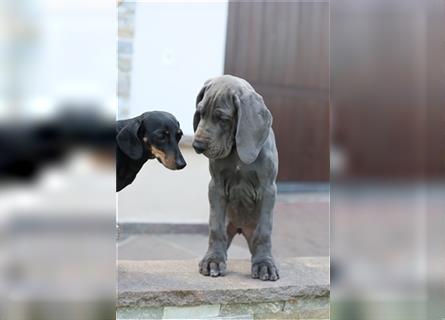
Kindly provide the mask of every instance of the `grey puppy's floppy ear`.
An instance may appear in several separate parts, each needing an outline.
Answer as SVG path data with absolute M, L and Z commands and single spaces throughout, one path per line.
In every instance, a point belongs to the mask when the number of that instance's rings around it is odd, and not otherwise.
M 141 125 L 141 120 L 137 120 L 131 122 L 120 131 L 117 136 L 117 141 L 118 145 L 125 154 L 134 160 L 138 160 L 142 158 L 143 152 L 143 144 L 139 139 L 137 134 L 139 129 Z
M 197 96 L 195 105 L 197 109 L 198 104 L 203 100 L 205 93 L 206 90 L 211 81 L 211 78 L 204 83 L 204 84 Z M 200 121 L 200 114 L 197 110 L 194 115 L 193 124 L 194 131 L 196 131 Z
M 236 135 L 235 139 L 236 143 L 237 152 L 240 158 L 244 163 L 249 164 L 255 161 L 259 154 L 268 136 L 272 122 L 272 116 L 271 114 L 265 105 L 261 96 L 252 90 L 252 91 L 243 93 L 240 98 L 236 94 L 234 97 L 234 102 L 238 115 L 238 119 Z

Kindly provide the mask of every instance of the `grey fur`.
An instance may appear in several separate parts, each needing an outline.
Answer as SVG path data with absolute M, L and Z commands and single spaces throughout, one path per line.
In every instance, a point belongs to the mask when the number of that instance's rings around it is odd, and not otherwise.
M 196 103 L 197 109 L 194 118 L 195 135 L 193 145 L 197 151 L 202 152 L 208 157 L 211 176 L 209 187 L 210 217 L 209 222 L 209 248 L 199 265 L 202 275 L 223 276 L 226 270 L 227 250 L 235 234 L 242 233 L 246 238 L 252 257 L 252 277 L 264 280 L 276 280 L 280 277 L 271 252 L 271 238 L 276 190 L 276 179 L 278 168 L 278 157 L 272 125 L 272 117 L 261 97 L 248 82 L 240 78 L 228 75 L 224 75 L 207 81 L 198 95 Z

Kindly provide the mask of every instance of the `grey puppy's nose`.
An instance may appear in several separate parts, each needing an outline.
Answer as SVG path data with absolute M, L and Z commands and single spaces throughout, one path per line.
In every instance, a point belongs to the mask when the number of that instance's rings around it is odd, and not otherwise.
M 206 150 L 207 146 L 203 142 L 196 140 L 195 140 L 192 145 L 195 150 L 198 154 L 202 153 Z

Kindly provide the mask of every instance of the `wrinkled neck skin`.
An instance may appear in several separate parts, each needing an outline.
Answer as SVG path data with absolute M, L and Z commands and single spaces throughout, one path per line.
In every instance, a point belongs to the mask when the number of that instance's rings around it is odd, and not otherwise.
M 278 170 L 278 156 L 276 148 L 274 135 L 271 128 L 270 133 L 257 158 L 250 164 L 243 163 L 237 153 L 236 144 L 232 149 L 231 153 L 226 158 L 220 159 L 209 159 L 209 164 L 212 180 L 217 184 L 223 185 L 233 178 L 237 181 L 240 181 L 244 179 L 251 180 L 253 179 L 254 184 L 259 186 L 260 188 L 275 184 L 275 182 Z

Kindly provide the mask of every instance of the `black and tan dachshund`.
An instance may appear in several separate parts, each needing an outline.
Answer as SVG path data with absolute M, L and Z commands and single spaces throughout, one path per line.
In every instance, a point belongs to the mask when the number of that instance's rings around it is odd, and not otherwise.
M 117 121 L 116 129 L 117 151 L 117 175 L 116 188 L 118 192 L 133 182 L 136 176 L 145 162 L 149 159 L 155 158 L 167 168 L 173 170 L 178 170 L 185 167 L 186 163 L 179 149 L 178 144 L 183 134 L 180 128 L 179 123 L 174 116 L 166 112 L 155 111 L 144 113 L 137 117 L 129 119 Z

